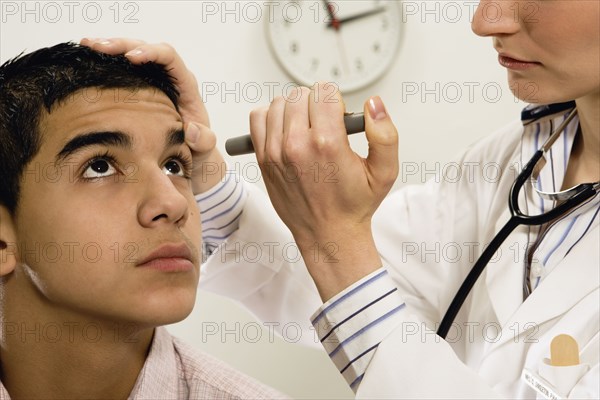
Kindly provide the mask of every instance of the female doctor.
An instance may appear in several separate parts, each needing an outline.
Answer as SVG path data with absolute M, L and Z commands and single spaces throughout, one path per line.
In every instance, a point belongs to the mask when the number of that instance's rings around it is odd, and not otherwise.
M 500 168 L 501 176 L 491 182 L 478 173 L 451 180 L 441 179 L 388 194 L 398 172 L 398 133 L 378 96 L 365 102 L 366 135 L 370 146 L 367 158 L 362 158 L 350 149 L 343 124 L 344 105 L 340 96 L 335 103 L 314 94 L 329 89 L 325 84 L 300 89 L 299 102 L 276 98 L 269 107 L 254 111 L 250 118 L 252 138 L 272 205 L 290 231 L 279 222 L 258 191 L 247 188 L 249 195 L 226 179 L 207 181 L 199 167 L 195 188 L 203 215 L 205 240 L 228 237 L 203 268 L 202 287 L 238 299 L 264 320 L 303 321 L 310 319 L 323 346 L 358 398 L 528 398 L 542 397 L 600 398 L 599 342 L 600 198 L 597 184 L 585 186 L 587 198 L 573 206 L 573 186 L 600 181 L 600 1 L 536 0 L 536 20 L 526 19 L 527 12 L 514 13 L 515 4 L 524 9 L 530 1 L 496 1 L 502 12 L 501 19 L 487 22 L 481 9 L 490 1 L 482 0 L 471 27 L 477 35 L 491 37 L 516 97 L 531 93 L 524 85 L 536 85 L 535 98 L 520 97 L 532 104 L 524 110 L 520 120 L 479 142 L 465 152 L 458 162 L 482 168 L 489 164 Z M 221 163 L 194 78 L 171 47 L 124 40 L 81 42 L 113 54 L 127 51 L 132 62 L 157 61 L 170 66 L 186 101 L 182 108 L 188 142 L 199 161 Z M 295 240 L 304 260 L 294 264 L 264 249 L 262 259 L 246 264 L 233 250 L 246 243 L 284 243 Z M 481 252 L 501 230 L 506 238 L 474 281 L 464 302 L 457 302 L 442 334 L 439 327 L 455 296 Z M 541 223 L 504 227 L 511 218 L 511 208 L 535 217 L 568 202 L 570 209 Z M 334 183 L 306 174 L 287 180 L 286 168 L 311 172 L 316 162 L 322 169 L 334 162 L 337 167 Z M 544 145 L 546 165 L 533 171 L 535 181 L 532 185 L 528 175 L 513 189 L 513 182 L 527 163 Z M 436 257 L 427 252 L 447 246 L 457 248 L 456 257 Z M 553 341 L 562 334 L 570 335 L 574 341 Z M 241 202 L 228 203 L 222 193 Z

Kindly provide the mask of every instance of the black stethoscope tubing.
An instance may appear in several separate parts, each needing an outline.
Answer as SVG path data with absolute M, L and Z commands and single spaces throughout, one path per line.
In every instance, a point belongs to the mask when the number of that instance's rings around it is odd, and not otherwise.
M 544 154 L 544 150 L 540 149 L 534 155 L 521 172 L 513 184 L 509 193 L 509 208 L 512 216 L 496 235 L 480 256 L 463 282 L 445 314 L 436 333 L 445 339 L 461 307 L 481 274 L 497 250 L 514 229 L 520 225 L 532 226 L 545 224 L 576 208 L 587 200 L 596 195 L 598 191 L 597 184 L 589 183 L 579 185 L 577 193 L 547 212 L 537 215 L 530 216 L 522 213 L 518 204 L 519 193 L 527 180 L 532 176 L 535 166 Z

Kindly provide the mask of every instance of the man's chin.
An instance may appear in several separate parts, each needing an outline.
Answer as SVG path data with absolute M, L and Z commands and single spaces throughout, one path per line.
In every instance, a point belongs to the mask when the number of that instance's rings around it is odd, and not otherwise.
M 190 315 L 194 307 L 196 298 L 195 291 L 193 295 L 185 296 L 181 295 L 162 300 L 156 299 L 146 302 L 135 310 L 135 315 L 127 319 L 133 323 L 141 327 L 149 328 L 172 324 L 182 321 Z

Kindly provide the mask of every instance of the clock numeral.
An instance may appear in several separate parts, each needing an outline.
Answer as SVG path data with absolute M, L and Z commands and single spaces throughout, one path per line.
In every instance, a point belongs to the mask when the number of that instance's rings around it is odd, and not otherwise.
M 316 71 L 318 68 L 319 64 L 319 60 L 315 58 L 314 57 L 311 61 L 311 70 Z
M 389 26 L 389 22 L 387 18 L 388 17 L 383 17 L 382 20 L 382 31 L 387 31 L 387 30 Z
M 296 54 L 298 52 L 299 46 L 297 42 L 292 42 L 290 46 L 290 49 L 292 53 Z
M 375 42 L 373 45 L 373 52 L 378 53 L 381 51 L 381 46 L 379 42 Z
M 364 65 L 361 59 L 356 59 L 355 64 L 357 70 L 359 71 L 363 71 L 364 69 Z
M 333 67 L 331 72 L 332 76 L 337 78 L 338 77 L 340 76 L 340 69 L 336 66 L 337 67 Z
M 332 22 L 329 11 L 326 5 L 321 2 L 315 2 L 312 6 L 308 7 L 313 11 L 314 21 L 315 23 L 319 23 L 323 22 L 327 24 Z M 336 2 L 330 2 L 328 3 L 332 10 L 334 17 L 338 16 L 339 6 Z M 325 16 L 321 20 L 321 12 Z

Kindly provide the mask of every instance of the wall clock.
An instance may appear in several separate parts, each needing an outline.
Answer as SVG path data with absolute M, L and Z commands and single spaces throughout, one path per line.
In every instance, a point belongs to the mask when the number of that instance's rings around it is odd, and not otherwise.
M 266 35 L 272 51 L 282 68 L 299 84 L 310 86 L 318 81 L 334 82 L 341 91 L 346 93 L 365 88 L 383 76 L 396 59 L 402 35 L 402 10 L 400 1 L 395 0 L 294 1 L 290 0 L 275 2 L 268 7 L 268 17 L 266 21 Z

